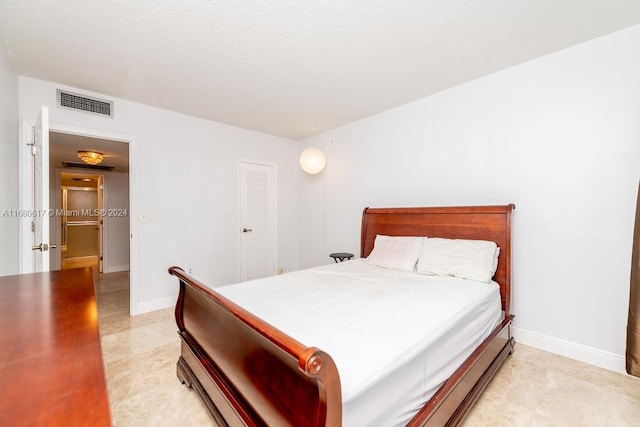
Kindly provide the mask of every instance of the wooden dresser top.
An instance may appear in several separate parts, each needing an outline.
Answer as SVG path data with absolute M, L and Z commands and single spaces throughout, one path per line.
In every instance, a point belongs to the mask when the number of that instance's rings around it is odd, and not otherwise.
M 110 426 L 111 424 L 98 325 L 98 315 L 91 268 L 79 268 L 70 270 L 0 277 L 0 425 L 24 426 Z

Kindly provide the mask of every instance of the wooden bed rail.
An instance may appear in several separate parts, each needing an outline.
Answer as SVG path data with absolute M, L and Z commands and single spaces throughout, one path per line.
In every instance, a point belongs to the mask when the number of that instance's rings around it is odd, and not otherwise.
M 211 411 L 219 412 L 220 419 L 212 412 L 215 420 L 235 420 L 245 425 L 340 426 L 342 418 L 341 386 L 336 365 L 329 355 L 314 347 L 307 347 L 247 311 L 187 274 L 179 267 L 170 267 L 168 272 L 180 280 L 180 288 L 175 314 L 179 334 L 182 340 L 182 355 L 178 363 L 178 377 L 195 389 Z M 200 381 L 204 374 L 211 381 Z

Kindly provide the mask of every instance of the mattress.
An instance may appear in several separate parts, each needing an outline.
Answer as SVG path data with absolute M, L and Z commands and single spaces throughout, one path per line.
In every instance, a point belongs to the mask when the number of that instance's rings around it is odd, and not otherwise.
M 344 427 L 405 425 L 439 387 L 502 320 L 499 287 L 495 282 L 485 283 L 449 277 L 437 277 L 373 266 L 365 259 L 354 260 L 216 288 L 218 292 L 284 332 L 304 345 L 317 347 L 331 355 L 337 366 L 342 388 Z

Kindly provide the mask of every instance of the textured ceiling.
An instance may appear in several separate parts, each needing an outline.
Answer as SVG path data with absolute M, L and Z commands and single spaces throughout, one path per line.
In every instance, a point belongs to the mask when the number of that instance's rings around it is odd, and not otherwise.
M 640 0 L 354 0 L 350 1 L 280 0 L 242 1 L 228 0 L 0 0 L 0 33 L 17 73 L 297 140 L 377 113 L 513 65 L 640 23 Z

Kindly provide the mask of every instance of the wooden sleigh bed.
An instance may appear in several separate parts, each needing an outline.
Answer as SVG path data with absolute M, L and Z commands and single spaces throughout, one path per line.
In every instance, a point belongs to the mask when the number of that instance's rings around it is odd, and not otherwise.
M 318 348 L 307 347 L 188 275 L 180 267 L 171 267 L 168 272 L 179 279 L 180 287 L 175 313 L 181 344 L 181 353 L 177 365 L 177 377 L 195 390 L 217 424 L 221 426 L 342 426 L 342 401 L 340 375 L 332 357 Z M 501 322 L 440 387 L 406 425 L 413 426 L 435 426 L 456 425 L 460 423 L 505 359 L 513 351 L 514 341 L 510 329 L 513 316 L 510 311 L 511 275 L 511 214 L 514 204 L 499 206 L 416 208 L 365 208 L 362 217 L 360 257 L 367 257 L 372 251 L 376 235 L 403 236 L 421 236 L 494 241 L 500 249 L 497 267 L 493 280 L 499 284 L 503 315 Z

